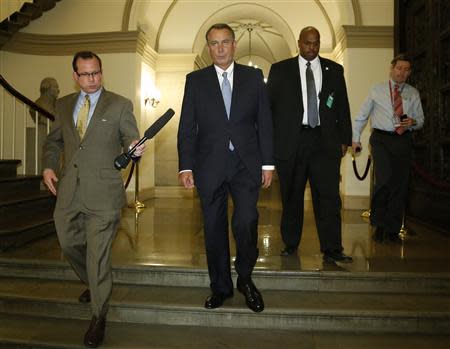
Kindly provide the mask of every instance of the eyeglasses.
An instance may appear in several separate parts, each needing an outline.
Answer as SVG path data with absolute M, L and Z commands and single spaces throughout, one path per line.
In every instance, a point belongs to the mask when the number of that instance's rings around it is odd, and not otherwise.
M 80 73 L 76 72 L 77 76 L 80 77 L 89 78 L 87 77 L 94 78 L 98 76 L 98 75 L 102 73 L 101 70 L 100 71 L 96 71 L 89 73 L 88 72 Z

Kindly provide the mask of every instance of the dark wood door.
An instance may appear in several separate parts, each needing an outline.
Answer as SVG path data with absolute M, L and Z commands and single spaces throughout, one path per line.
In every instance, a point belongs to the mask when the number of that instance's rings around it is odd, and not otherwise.
M 425 121 L 423 129 L 414 133 L 415 145 L 415 156 L 412 173 L 411 188 L 409 192 L 407 214 L 413 217 L 450 233 L 450 79 L 450 0 L 395 0 L 395 53 L 406 52 L 413 56 L 414 64 L 413 73 L 408 81 L 420 91 L 425 115 Z

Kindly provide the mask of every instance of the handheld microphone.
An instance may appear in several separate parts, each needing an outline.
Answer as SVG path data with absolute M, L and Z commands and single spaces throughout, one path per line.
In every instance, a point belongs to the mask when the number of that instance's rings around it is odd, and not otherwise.
M 167 123 L 171 119 L 175 113 L 170 107 L 166 112 L 151 125 L 145 132 L 143 137 L 131 148 L 127 151 L 118 156 L 114 161 L 114 165 L 116 169 L 120 170 L 126 168 L 130 161 L 137 147 L 141 145 L 147 140 L 153 138 Z

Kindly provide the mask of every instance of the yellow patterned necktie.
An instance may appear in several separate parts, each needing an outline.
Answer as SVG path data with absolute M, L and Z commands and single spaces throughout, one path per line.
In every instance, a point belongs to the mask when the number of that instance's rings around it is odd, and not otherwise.
M 89 95 L 88 96 L 86 93 L 84 102 L 78 113 L 77 120 L 77 124 L 76 128 L 77 128 L 80 138 L 82 139 L 85 133 L 87 128 L 87 124 L 90 106 L 90 102 Z

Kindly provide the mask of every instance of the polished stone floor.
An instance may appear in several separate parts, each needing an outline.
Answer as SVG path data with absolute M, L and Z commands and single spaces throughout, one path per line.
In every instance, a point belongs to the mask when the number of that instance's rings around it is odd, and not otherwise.
M 279 231 L 281 208 L 279 197 L 270 190 L 262 193 L 258 206 L 260 215 L 259 224 L 259 245 L 260 255 L 255 269 L 278 270 L 302 270 L 306 271 L 333 270 L 371 272 L 385 272 L 450 273 L 450 235 L 443 234 L 411 222 L 407 222 L 409 231 L 402 243 L 377 243 L 371 240 L 372 232 L 367 220 L 361 217 L 362 210 L 344 210 L 342 216 L 343 245 L 345 253 L 353 255 L 354 263 L 335 266 L 323 265 L 312 210 L 307 203 L 303 235 L 298 254 L 290 257 L 280 257 L 279 253 L 283 246 Z M 132 208 L 124 208 L 123 217 L 118 234 L 113 247 L 113 264 L 118 265 L 127 265 L 131 264 L 177 266 L 199 268 L 206 268 L 206 261 L 203 244 L 202 220 L 198 199 L 153 199 L 145 202 L 146 208 L 139 214 Z M 63 259 L 56 237 L 53 236 L 10 252 L 0 253 L 0 257 L 47 259 Z M 234 241 L 230 233 L 232 257 L 234 254 Z

